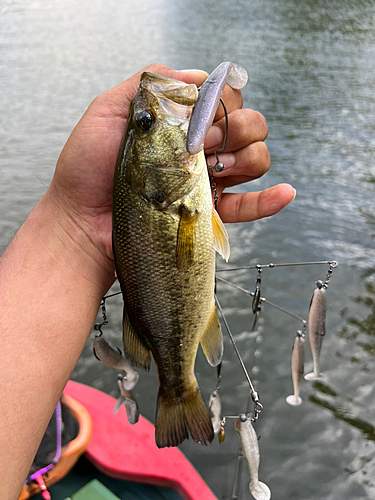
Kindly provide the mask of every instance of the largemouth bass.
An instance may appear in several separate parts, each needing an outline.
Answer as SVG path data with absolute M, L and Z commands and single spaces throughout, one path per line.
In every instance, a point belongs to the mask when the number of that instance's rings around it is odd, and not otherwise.
M 116 270 L 124 300 L 123 334 L 125 355 L 132 365 L 149 370 L 152 355 L 156 364 L 159 382 L 156 417 L 156 443 L 159 447 L 176 446 L 191 435 L 194 441 L 207 445 L 214 437 L 210 415 L 200 393 L 194 371 L 195 357 L 200 342 L 209 363 L 214 367 L 221 361 L 223 350 L 222 336 L 214 300 L 215 249 L 227 260 L 229 256 L 229 244 L 226 231 L 212 204 L 211 191 L 203 149 L 194 155 L 187 152 L 187 132 L 192 109 L 198 98 L 196 86 L 145 72 L 141 77 L 139 92 L 131 104 L 127 130 L 116 168 L 113 198 L 113 246 Z

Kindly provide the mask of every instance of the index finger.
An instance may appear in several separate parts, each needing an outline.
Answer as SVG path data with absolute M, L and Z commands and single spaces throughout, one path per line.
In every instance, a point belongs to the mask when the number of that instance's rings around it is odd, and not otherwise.
M 241 91 L 236 89 L 231 88 L 229 85 L 226 85 L 222 94 L 221 98 L 224 103 L 228 114 L 237 109 L 242 108 L 243 103 L 243 99 Z M 215 113 L 214 123 L 218 121 L 224 117 L 224 112 L 223 105 L 219 104 L 216 114 Z
M 283 183 L 259 192 L 235 193 L 222 193 L 219 199 L 218 210 L 223 222 L 228 223 L 234 223 L 251 221 L 271 216 L 283 209 L 287 205 L 295 198 L 296 192 L 290 184 Z

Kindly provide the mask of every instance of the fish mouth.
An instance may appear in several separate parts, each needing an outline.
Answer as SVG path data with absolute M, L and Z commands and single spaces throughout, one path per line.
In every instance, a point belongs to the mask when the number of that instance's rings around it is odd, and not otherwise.
M 197 101 L 194 106 L 190 120 L 187 134 L 186 147 L 189 154 L 192 155 L 198 154 L 203 148 L 205 138 L 211 126 L 225 86 L 228 83 L 233 89 L 240 89 L 246 85 L 248 77 L 245 69 L 238 65 L 230 62 L 223 62 L 212 72 L 200 88 Z
M 195 84 L 190 84 L 151 73 L 145 71 L 141 77 L 141 87 L 151 94 L 156 99 L 163 114 L 163 118 L 170 124 L 176 126 L 184 126 L 185 123 L 187 129 L 192 110 L 198 98 L 198 90 Z
M 165 98 L 177 104 L 181 104 L 185 106 L 192 106 L 197 102 L 198 96 L 198 90 L 195 84 L 190 84 L 148 72 L 144 72 L 141 76 L 141 86 L 146 89 L 156 97 L 161 98 Z

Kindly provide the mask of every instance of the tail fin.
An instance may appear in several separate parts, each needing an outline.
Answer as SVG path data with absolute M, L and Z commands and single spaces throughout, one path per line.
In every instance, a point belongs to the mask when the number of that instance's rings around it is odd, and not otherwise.
M 253 497 L 257 500 L 270 500 L 271 496 L 271 492 L 269 488 L 265 483 L 258 481 L 256 482 L 250 482 L 249 487 L 249 489 Z
M 189 437 L 189 431 L 194 441 L 206 445 L 212 442 L 214 435 L 211 419 L 198 387 L 194 391 L 188 395 L 181 398 L 171 399 L 160 391 L 158 395 L 156 421 L 156 443 L 159 448 L 177 446 Z

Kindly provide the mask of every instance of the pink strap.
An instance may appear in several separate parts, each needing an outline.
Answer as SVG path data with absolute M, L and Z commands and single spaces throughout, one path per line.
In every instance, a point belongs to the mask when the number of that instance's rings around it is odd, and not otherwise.
M 43 479 L 42 475 L 40 475 L 38 476 L 33 480 L 37 482 L 41 489 L 41 495 L 43 499 L 47 500 L 51 500 L 51 496 L 47 489 L 47 488 Z

